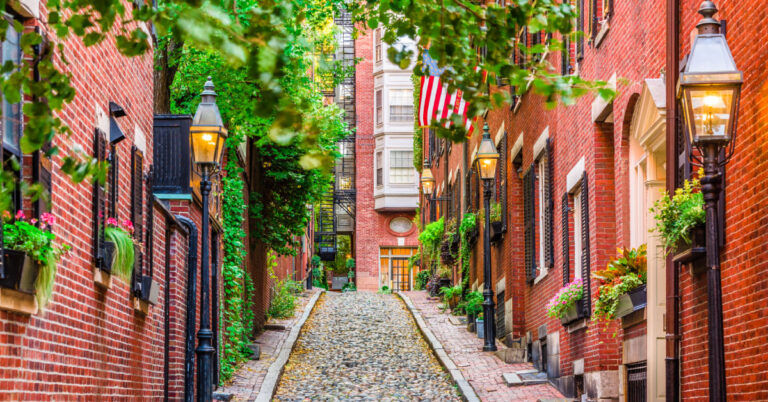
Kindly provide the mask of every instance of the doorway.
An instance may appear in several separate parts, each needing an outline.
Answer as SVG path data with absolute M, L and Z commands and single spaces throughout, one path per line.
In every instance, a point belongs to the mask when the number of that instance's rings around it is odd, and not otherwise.
M 392 277 L 392 291 L 410 291 L 410 278 L 408 266 L 408 258 L 396 257 L 392 259 L 392 269 L 391 273 Z

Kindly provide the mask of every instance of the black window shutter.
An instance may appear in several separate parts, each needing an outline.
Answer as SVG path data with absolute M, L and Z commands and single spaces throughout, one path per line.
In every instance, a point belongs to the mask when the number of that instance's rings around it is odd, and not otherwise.
M 146 195 L 147 215 L 145 248 L 147 256 L 147 266 L 148 276 L 152 277 L 153 273 L 153 245 L 154 241 L 153 237 L 154 229 L 154 205 L 153 183 L 154 175 L 153 166 L 150 165 L 148 175 L 147 173 L 146 188 Z
M 563 35 L 563 42 L 562 44 L 563 48 L 561 54 L 561 75 L 566 75 L 570 74 L 570 39 L 568 35 Z
M 535 255 L 535 208 L 534 204 L 535 184 L 535 165 L 532 164 L 530 168 L 523 178 L 524 206 L 524 232 L 526 277 L 529 282 L 533 282 L 536 276 Z
M 117 206 L 119 198 L 118 196 L 119 180 L 119 158 L 116 146 L 114 145 L 110 145 L 109 188 L 109 217 L 117 218 Z
M 93 225 L 93 253 L 95 257 L 97 266 L 101 268 L 104 264 L 103 245 L 105 240 L 103 230 L 106 218 L 106 192 L 105 185 L 94 178 L 92 199 Z M 94 133 L 94 158 L 100 163 L 106 162 L 106 143 L 105 134 L 97 128 Z M 111 176 L 112 169 L 110 165 L 109 170 Z
M 582 298 L 583 315 L 588 318 L 591 314 L 591 297 L 590 284 L 591 280 L 590 275 L 590 247 L 589 243 L 590 239 L 589 230 L 589 213 L 588 176 L 585 171 L 582 178 L 581 205 L 581 215 L 582 259 L 582 276 L 584 297 Z
M 597 29 L 598 15 L 597 10 L 598 4 L 597 0 L 591 0 L 590 15 L 589 25 L 589 29 L 591 41 L 593 45 L 596 38 L 597 33 Z
M 567 192 L 563 194 L 561 207 L 562 209 L 562 242 L 563 274 L 563 284 L 564 286 L 570 282 L 570 252 L 569 248 L 570 244 L 569 221 L 569 197 Z
M 133 222 L 135 230 L 135 237 L 138 242 L 143 242 L 143 232 L 142 234 L 143 224 L 142 220 L 143 210 L 143 153 L 134 146 L 132 147 L 131 162 L 131 181 L 132 185 L 131 210 L 131 221 Z
M 553 169 L 554 164 L 553 162 L 554 156 L 552 148 L 552 139 L 548 137 L 546 147 L 546 159 L 547 163 L 546 172 L 546 177 L 541 179 L 545 180 L 544 187 L 545 199 L 543 200 L 545 208 L 544 225 L 542 229 L 544 231 L 545 243 L 544 248 L 546 256 L 546 267 L 554 267 L 554 230 L 553 232 L 554 216 Z

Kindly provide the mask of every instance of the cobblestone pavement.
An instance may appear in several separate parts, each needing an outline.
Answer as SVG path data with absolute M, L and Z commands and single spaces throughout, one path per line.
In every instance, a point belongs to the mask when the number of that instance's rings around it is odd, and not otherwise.
M 544 384 L 516 387 L 507 387 L 502 377 L 502 373 L 510 373 L 521 370 L 532 369 L 533 365 L 529 363 L 515 364 L 506 364 L 491 352 L 482 352 L 483 340 L 478 338 L 475 333 L 468 332 L 465 326 L 455 325 L 449 321 L 450 314 L 440 313 L 438 301 L 428 299 L 426 292 L 422 291 L 405 292 L 419 311 L 432 332 L 442 344 L 444 349 L 471 385 L 482 401 L 536 401 L 549 398 L 564 398 L 552 385 Z
M 259 360 L 249 360 L 241 366 L 227 385 L 219 388 L 217 392 L 233 394 L 233 401 L 251 401 L 255 399 L 263 382 L 269 368 L 276 357 L 289 334 L 291 329 L 301 316 L 307 304 L 317 289 L 314 289 L 305 293 L 297 299 L 297 307 L 292 318 L 278 320 L 270 320 L 268 324 L 276 324 L 285 326 L 285 330 L 265 330 L 253 341 L 261 347 L 261 356 Z
M 392 295 L 380 295 L 362 292 L 343 293 L 329 293 L 322 296 L 304 327 L 293 352 L 286 366 L 274 399 L 281 401 L 330 400 L 385 401 L 392 400 L 457 401 L 461 399 L 449 376 L 442 368 L 418 330 L 411 316 L 400 299 Z

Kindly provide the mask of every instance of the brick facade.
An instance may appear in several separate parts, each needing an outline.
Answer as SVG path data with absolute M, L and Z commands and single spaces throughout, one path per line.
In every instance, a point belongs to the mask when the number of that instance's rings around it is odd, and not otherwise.
M 635 116 L 643 101 L 658 105 L 659 99 L 647 100 L 648 79 L 661 82 L 661 114 L 663 110 L 663 69 L 665 65 L 665 2 L 614 2 L 613 13 L 597 48 L 586 34 L 584 57 L 574 67 L 582 78 L 609 81 L 614 74 L 618 79 L 616 99 L 604 106 L 592 95 L 583 96 L 572 106 L 547 109 L 539 96 L 528 90 L 513 109 L 507 106 L 489 112 L 487 120 L 492 139 L 501 131 L 506 135 L 507 190 L 507 231 L 499 245 L 492 245 L 492 287 L 495 293 L 503 289 L 506 312 L 505 334 L 508 340 L 524 337 L 524 341 L 540 345 L 539 332 L 546 333 L 550 377 L 567 396 L 576 393 L 575 375 L 582 374 L 586 393 L 592 398 L 626 399 L 625 365 L 633 361 L 631 348 L 644 337 L 663 339 L 663 330 L 651 335 L 651 311 L 663 315 L 665 263 L 658 265 L 654 275 L 661 280 L 652 284 L 662 306 L 646 312 L 648 319 L 635 322 L 616 320 L 603 329 L 602 325 L 586 320 L 586 329 L 566 328 L 558 320 L 546 317 L 545 305 L 563 284 L 563 229 L 568 229 L 570 280 L 574 278 L 575 259 L 573 193 L 565 196 L 571 209 L 564 223 L 561 214 L 564 195 L 570 192 L 568 176 L 583 157 L 588 186 L 590 265 L 592 271 L 605 267 L 615 254 L 616 247 L 632 246 L 631 225 L 630 148 L 632 123 L 645 116 Z M 764 26 L 758 2 L 737 2 L 722 0 L 716 3 L 721 9 L 716 18 L 727 21 L 727 38 L 737 64 L 745 73 L 734 158 L 726 167 L 726 242 L 722 259 L 722 278 L 728 396 L 735 400 L 766 400 L 763 377 L 768 368 L 764 356 L 755 349 L 766 342 L 768 324 L 760 315 L 764 284 L 761 273 L 767 259 L 760 249 L 767 235 L 762 212 L 765 157 L 761 157 L 761 97 L 765 71 L 758 56 L 764 47 L 754 41 Z M 554 264 L 531 285 L 525 281 L 525 255 L 522 177 L 535 162 L 534 147 L 545 131 L 552 142 L 553 230 Z M 707 283 L 704 275 L 693 277 L 684 266 L 680 273 L 681 313 L 681 395 L 683 400 L 703 399 L 708 395 L 707 354 Z M 473 137 L 463 145 L 454 144 L 449 155 L 432 162 L 437 190 L 446 185 L 447 173 L 459 168 L 461 178 L 467 174 L 462 158 L 465 152 L 470 160 L 480 141 L 481 119 Z M 701 1 L 681 0 L 680 59 L 688 52 L 692 30 L 701 17 L 696 13 Z M 474 249 L 469 281 L 475 289 L 482 287 L 482 226 L 480 238 Z M 664 371 L 651 366 L 649 356 L 648 377 L 655 376 L 658 395 L 648 395 L 649 400 L 664 399 Z M 522 163 L 515 165 L 512 150 L 522 135 Z M 605 108 L 607 120 L 593 120 L 595 108 Z M 560 66 L 560 53 L 547 56 L 553 66 Z M 473 181 L 469 200 L 474 200 L 479 190 Z M 536 221 L 537 261 L 541 225 Z M 664 345 L 659 340 L 657 356 L 664 356 Z M 591 295 L 595 299 L 598 286 L 592 280 Z M 425 158 L 430 151 L 425 131 Z M 429 210 L 422 208 L 423 217 L 429 222 Z M 462 197 L 462 209 L 467 210 L 467 197 Z M 535 195 L 537 213 L 541 200 Z M 673 170 L 674 164 L 667 161 L 666 167 Z
M 0 400 L 66 400 L 81 399 L 158 400 L 167 397 L 174 400 L 184 399 L 186 379 L 192 379 L 188 389 L 194 390 L 196 373 L 187 371 L 185 362 L 197 342 L 195 335 L 200 323 L 200 289 L 201 215 L 199 199 L 195 196 L 180 200 L 147 202 L 146 185 L 142 197 L 144 219 L 153 207 L 154 224 L 153 232 L 145 234 L 153 238 L 153 259 L 146 264 L 145 273 L 151 262 L 153 279 L 159 288 L 157 304 L 144 306 L 146 314 L 134 308 L 137 303 L 129 284 L 115 276 L 110 277 L 94 267 L 92 195 L 93 184 L 89 181 L 74 183 L 61 171 L 62 155 L 69 155 L 78 147 L 92 155 L 95 129 L 109 133 L 109 101 L 119 104 L 128 114 L 115 120 L 127 138 L 116 145 L 119 170 L 116 215 L 119 220 L 131 218 L 131 149 L 134 145 L 144 153 L 143 173 L 147 173 L 153 162 L 153 58 L 151 53 L 131 58 L 122 57 L 116 49 L 114 36 L 110 36 L 101 44 L 86 48 L 78 38 L 70 36 L 63 44 L 63 55 L 70 63 L 58 62 L 59 67 L 69 74 L 78 95 L 58 116 L 72 131 L 71 137 L 57 136 L 53 143 L 62 151 L 50 161 L 51 181 L 51 210 L 58 220 L 53 230 L 59 242 L 71 245 L 72 249 L 58 264 L 53 296 L 46 310 L 30 315 L 0 310 Z M 211 261 L 212 286 L 221 286 L 220 262 Z M 216 330 L 218 322 L 214 303 L 220 288 L 214 288 L 210 321 Z M 25 25 L 47 29 L 43 19 L 21 18 Z M 198 251 L 194 262 L 189 259 L 190 235 L 197 232 L 191 244 Z M 107 278 L 108 287 L 97 285 L 95 277 Z M 192 279 L 195 283 L 195 295 L 189 295 Z M 31 206 L 26 201 L 23 209 L 32 214 Z M 188 311 L 188 300 L 195 302 L 193 311 Z M 212 221 L 212 234 L 221 228 Z M 186 217 L 193 226 L 193 230 L 184 223 Z M 190 276 L 190 262 L 196 263 Z

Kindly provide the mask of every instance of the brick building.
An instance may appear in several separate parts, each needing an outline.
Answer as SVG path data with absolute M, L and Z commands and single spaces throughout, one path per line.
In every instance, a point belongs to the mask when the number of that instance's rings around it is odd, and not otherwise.
M 649 209 L 665 189 L 674 190 L 693 170 L 685 153 L 683 131 L 669 113 L 676 74 L 668 74 L 690 50 L 701 1 L 679 0 L 642 2 L 580 1 L 573 2 L 582 11 L 576 25 L 585 32 L 583 39 L 570 40 L 567 53 L 547 53 L 547 60 L 564 74 L 577 74 L 586 79 L 606 81 L 618 91 L 611 103 L 588 94 L 569 107 L 546 108 L 541 97 L 528 90 L 512 106 L 490 111 L 485 121 L 501 155 L 493 200 L 502 204 L 504 235 L 492 245 L 492 287 L 495 292 L 497 336 L 510 346 L 527 348 L 529 357 L 565 395 L 607 400 L 703 400 L 708 394 L 707 276 L 689 268 L 696 264 L 676 262 L 659 248 L 660 240 L 651 232 L 655 219 Z M 765 198 L 762 147 L 765 142 L 760 110 L 764 70 L 760 65 L 765 46 L 754 41 L 763 25 L 758 2 L 719 1 L 717 19 L 722 21 L 737 66 L 745 73 L 734 157 L 727 165 L 720 221 L 725 225 L 721 257 L 727 387 L 729 400 L 765 400 L 765 356 L 757 351 L 768 335 L 759 304 L 765 297 L 761 268 L 765 267 L 766 228 L 760 206 Z M 647 306 L 610 323 L 606 327 L 590 320 L 598 286 L 590 276 L 614 258 L 616 247 L 637 247 L 646 243 L 648 250 Z M 479 180 L 471 168 L 481 138 L 477 134 L 465 144 L 448 144 L 425 130 L 423 149 L 436 180 L 435 193 L 453 199 L 452 205 L 433 212 L 422 206 L 423 219 L 479 210 L 482 202 Z M 591 297 L 580 302 L 578 319 L 566 324 L 546 316 L 546 304 L 559 288 L 576 278 L 582 278 Z M 482 229 L 472 257 L 470 284 L 474 289 L 483 289 Z M 529 45 L 543 42 L 546 38 L 524 31 L 518 39 Z M 492 91 L 508 91 L 509 87 L 492 85 Z M 679 373 L 665 371 L 679 362 Z M 669 292 L 679 294 L 680 306 L 666 302 L 679 300 Z M 483 119 L 479 120 L 475 133 L 482 132 Z
M 53 230 L 59 242 L 73 246 L 57 266 L 53 296 L 45 311 L 40 311 L 33 296 L 7 287 L 0 288 L 0 394 L 1 400 L 142 399 L 193 399 L 195 394 L 195 349 L 201 314 L 201 204 L 189 163 L 189 127 L 192 116 L 153 116 L 153 58 L 151 53 L 129 59 L 119 54 L 112 34 L 104 42 L 88 48 L 74 35 L 61 42 L 66 64 L 59 57 L 56 62 L 70 77 L 77 94 L 58 116 L 73 131 L 70 137 L 58 135 L 53 144 L 62 151 L 50 160 L 40 154 L 20 155 L 17 137 L 5 136 L 3 157 L 18 156 L 24 161 L 20 180 L 42 182 L 50 192 L 51 204 L 33 203 L 18 197 L 13 208 L 24 210 L 27 216 L 39 218 L 47 210 L 57 218 Z M 125 281 L 111 274 L 105 264 L 103 238 L 97 223 L 109 217 L 134 221 L 137 256 L 132 280 Z M 88 181 L 74 183 L 61 171 L 62 157 L 79 148 L 101 160 L 111 165 L 104 186 Z M 211 205 L 210 318 L 214 334 L 218 334 L 218 310 L 220 282 L 220 201 L 214 196 Z M 27 0 L 14 3 L 5 16 L 22 22 L 26 29 L 39 29 L 55 46 L 58 39 L 47 28 L 45 2 Z M 22 55 L 11 34 L 2 45 L 4 55 L 30 58 L 35 55 Z M 24 115 L 6 115 L 4 126 L 21 131 Z

